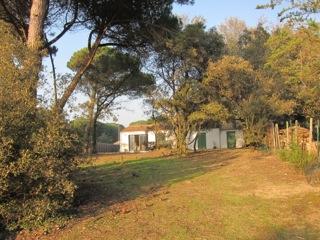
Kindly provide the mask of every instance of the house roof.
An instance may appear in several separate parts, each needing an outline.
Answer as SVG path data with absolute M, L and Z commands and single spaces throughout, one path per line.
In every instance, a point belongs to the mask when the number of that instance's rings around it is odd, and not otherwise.
M 121 132 L 128 132 L 143 131 L 153 131 L 154 129 L 154 125 L 150 124 L 148 125 L 133 125 L 128 127 L 121 130 Z

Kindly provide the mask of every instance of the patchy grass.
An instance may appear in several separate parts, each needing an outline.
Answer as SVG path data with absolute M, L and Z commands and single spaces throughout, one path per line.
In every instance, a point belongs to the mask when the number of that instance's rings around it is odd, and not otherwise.
M 300 146 L 296 144 L 292 144 L 288 149 L 284 149 L 278 150 L 278 155 L 280 158 L 281 159 L 288 162 L 292 164 L 296 167 L 300 169 L 304 170 L 308 167 L 315 162 L 316 156 L 313 154 L 308 153 L 306 150 L 302 150 Z
M 90 166 L 85 166 L 77 177 L 80 187 L 79 191 L 78 202 L 81 214 L 62 230 L 57 230 L 46 236 L 42 235 L 38 239 L 106 239 L 110 240 L 151 239 L 176 240 L 202 239 L 320 239 L 320 196 L 319 189 L 312 187 L 306 183 L 305 177 L 284 162 L 279 161 L 273 156 L 249 150 L 236 150 L 234 151 L 216 151 L 204 153 L 193 154 L 186 158 L 164 157 L 149 159 L 133 159 L 128 161 L 105 158 Z M 34 239 L 35 235 L 21 234 L 17 239 Z

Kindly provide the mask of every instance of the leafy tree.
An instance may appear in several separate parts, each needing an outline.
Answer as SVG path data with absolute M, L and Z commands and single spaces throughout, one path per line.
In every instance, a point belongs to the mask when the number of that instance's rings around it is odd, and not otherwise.
M 209 59 L 216 59 L 220 57 L 223 51 L 224 45 L 222 37 L 215 29 L 211 29 L 205 32 L 205 25 L 201 22 L 196 23 L 187 25 L 179 32 L 170 36 L 162 45 L 158 46 L 157 50 L 152 57 L 152 65 L 151 70 L 158 80 L 158 87 L 152 93 L 150 97 L 150 101 L 154 108 L 166 120 L 174 135 L 176 140 L 176 146 L 179 154 L 185 154 L 187 149 L 187 136 L 195 127 L 193 119 L 189 117 L 195 112 L 199 110 L 201 105 L 206 103 L 206 99 L 201 82 L 205 70 L 208 63 Z
M 104 123 L 99 121 L 97 122 L 96 133 L 97 141 L 102 143 L 106 143 L 111 144 L 117 141 L 118 141 L 118 131 L 124 128 L 124 126 L 118 124 L 112 123 Z M 84 117 L 80 117 L 71 121 L 71 125 L 72 127 L 77 133 L 84 147 L 86 144 L 86 129 L 88 125 L 88 119 Z
M 212 95 L 212 100 L 217 101 L 221 103 L 228 108 L 235 118 L 239 118 L 240 113 L 239 104 L 250 96 L 251 93 L 257 90 L 257 80 L 254 69 L 250 63 L 246 61 L 241 58 L 232 56 L 224 56 L 222 59 L 216 62 L 210 62 L 207 69 L 205 81 L 206 86 L 210 87 L 211 97 Z
M 56 103 L 56 108 L 61 112 L 73 92 L 76 88 L 82 76 L 90 65 L 93 60 L 98 48 L 102 46 L 116 46 L 130 50 L 134 48 L 142 47 L 151 42 L 177 25 L 177 19 L 172 13 L 172 4 L 175 2 L 181 4 L 193 3 L 191 0 L 166 0 L 160 2 L 156 0 L 132 1 L 123 0 L 117 1 L 73 0 L 69 1 L 55 0 L 41 0 L 25 1 L 1 0 L 0 19 L 10 22 L 14 26 L 16 31 L 26 43 L 30 49 L 35 50 L 38 56 L 38 73 L 40 70 L 43 50 L 48 48 L 51 53 L 52 45 L 73 27 L 79 26 L 84 27 L 89 30 L 88 41 L 88 52 L 81 63 L 77 72 L 61 97 Z M 62 31 L 49 41 L 47 38 L 48 34 L 56 29 L 59 22 L 63 23 Z
M 304 27 L 296 29 L 286 26 L 275 31 L 269 40 L 268 45 L 270 53 L 267 59 L 266 68 L 274 77 L 274 80 L 277 84 L 283 86 L 277 91 L 281 91 L 283 98 L 291 99 L 295 104 L 293 115 L 301 115 L 311 117 L 320 117 L 318 109 L 319 103 L 319 96 L 320 92 L 318 76 L 320 67 L 319 56 L 320 39 L 317 26 Z
M 154 123 L 154 119 L 149 119 L 145 120 L 140 120 L 132 122 L 129 124 L 130 126 L 139 125 L 145 125 L 152 124 Z
M 254 70 L 253 66 L 247 61 L 241 58 L 232 56 L 226 56 L 216 62 L 210 62 L 206 73 L 206 77 L 204 81 L 206 88 L 210 93 L 209 98 L 210 96 L 211 101 L 220 103 L 228 109 L 230 120 L 237 120 L 242 122 L 244 130 L 246 145 L 258 145 L 262 143 L 269 121 L 273 119 L 276 115 L 282 114 L 286 111 L 290 111 L 291 107 L 290 102 L 285 101 L 275 94 L 273 82 L 272 84 L 269 79 L 264 77 L 259 71 Z
M 124 127 L 125 126 L 113 123 L 104 123 L 98 122 L 97 131 L 97 138 L 98 142 L 112 144 L 118 141 L 119 141 L 119 131 L 121 131 Z
M 59 216 L 71 207 L 76 187 L 71 178 L 71 174 L 78 163 L 74 158 L 78 151 L 77 139 L 61 116 L 54 115 L 38 106 L 38 102 L 30 92 L 34 84 L 34 74 L 37 70 L 34 63 L 37 62 L 37 54 L 27 48 L 17 37 L 9 26 L 0 21 L 0 41 L 1 47 L 0 52 L 1 56 L 0 63 L 0 233 L 6 229 L 13 230 L 24 228 L 30 228 L 41 224 L 49 218 Z
M 229 55 L 235 55 L 235 56 L 239 55 L 239 48 L 238 44 L 240 37 L 245 31 L 247 27 L 245 22 L 239 19 L 234 17 L 229 17 L 231 18 L 226 19 L 224 23 L 220 24 L 218 27 L 219 32 L 223 35 L 226 46 L 228 56 Z
M 248 29 L 244 30 L 240 37 L 238 42 L 239 50 L 239 56 L 246 60 L 250 62 L 254 69 L 259 69 L 263 68 L 264 65 L 266 60 L 267 54 L 267 48 L 266 43 L 270 36 L 270 35 L 266 30 L 260 22 L 256 28 Z
M 302 21 L 309 19 L 313 17 L 320 12 L 320 4 L 318 0 L 270 0 L 269 3 L 260 5 L 257 6 L 258 9 L 265 8 L 271 8 L 273 9 L 278 6 L 284 6 L 282 10 L 278 14 L 281 19 L 281 21 L 285 20 Z
M 116 100 L 121 96 L 127 95 L 132 97 L 139 96 L 148 90 L 154 83 L 152 76 L 141 72 L 142 67 L 141 62 L 137 57 L 121 52 L 118 50 L 104 47 L 99 49 L 92 64 L 84 75 L 80 84 L 81 89 L 90 99 L 86 106 L 88 114 L 87 139 L 87 152 L 95 152 L 97 136 L 96 137 L 98 119 L 102 118 L 106 115 L 110 115 L 112 106 L 114 105 Z M 74 54 L 68 63 L 68 67 L 76 71 L 77 71 L 83 59 L 89 50 L 83 49 Z

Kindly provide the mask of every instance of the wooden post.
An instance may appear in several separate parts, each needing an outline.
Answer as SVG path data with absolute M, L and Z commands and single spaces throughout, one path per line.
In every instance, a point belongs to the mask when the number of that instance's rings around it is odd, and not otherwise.
M 279 125 L 277 123 L 277 137 L 278 147 L 280 150 L 281 146 L 280 137 L 279 129 Z
M 310 147 L 313 141 L 313 118 L 310 118 L 309 134 L 309 139 Z
M 319 162 L 320 160 L 320 155 L 319 157 L 320 151 L 320 147 L 319 142 L 320 134 L 319 130 L 320 132 L 320 120 L 318 120 L 317 123 L 317 157 Z
M 273 122 L 272 126 L 272 130 L 273 140 L 272 138 L 273 142 L 273 146 L 275 150 L 276 147 L 276 143 L 275 130 L 275 126 Z
M 295 120 L 295 144 L 298 144 L 298 120 Z
M 275 143 L 277 149 L 281 148 L 280 147 L 279 131 L 279 127 L 277 123 L 275 125 L 275 141 L 276 145 Z
M 310 154 L 312 152 L 313 138 L 313 118 L 310 118 L 309 134 L 309 148 L 307 149 Z
M 290 146 L 289 131 L 289 123 L 290 122 L 286 121 L 286 147 L 289 148 Z

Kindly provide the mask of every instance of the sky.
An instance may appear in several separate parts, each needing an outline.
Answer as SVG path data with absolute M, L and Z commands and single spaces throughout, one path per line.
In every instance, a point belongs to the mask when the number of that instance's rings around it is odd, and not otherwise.
M 178 5 L 174 5 L 173 12 L 178 15 L 188 16 L 189 20 L 197 16 L 202 16 L 206 21 L 206 26 L 209 28 L 216 26 L 220 24 L 230 17 L 236 17 L 245 21 L 248 26 L 255 26 L 261 19 L 268 26 L 276 25 L 279 21 L 277 17 L 277 10 L 266 9 L 260 10 L 255 9 L 257 5 L 266 3 L 269 0 L 225 0 L 221 1 L 213 0 L 195 0 L 195 4 L 182 6 Z M 55 59 L 56 69 L 58 73 L 65 73 L 69 71 L 66 65 L 73 53 L 87 45 L 87 32 L 78 30 L 67 34 L 56 44 L 59 50 Z M 123 98 L 121 100 L 120 109 L 115 112 L 119 123 L 128 126 L 130 122 L 149 118 L 145 111 L 149 110 L 144 106 L 142 99 L 130 100 Z M 44 60 L 48 70 L 50 71 L 49 59 Z M 77 100 L 84 101 L 84 98 L 80 96 Z M 112 122 L 112 119 L 105 119 L 106 122 Z

